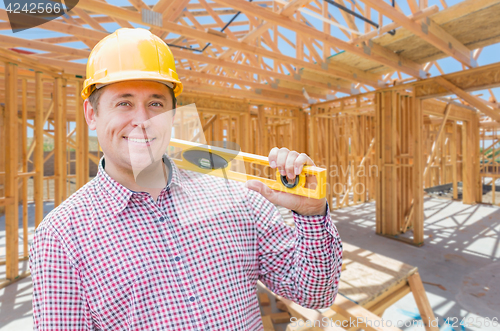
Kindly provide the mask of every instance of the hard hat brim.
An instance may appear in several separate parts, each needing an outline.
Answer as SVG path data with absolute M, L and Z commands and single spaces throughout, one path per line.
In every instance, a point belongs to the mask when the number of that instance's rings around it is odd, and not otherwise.
M 85 80 L 83 90 L 82 88 L 81 96 L 84 100 L 88 98 L 96 88 L 96 84 L 102 84 L 106 85 L 119 82 L 125 81 L 138 80 L 136 81 L 143 80 L 160 81 L 169 82 L 174 84 L 174 89 L 173 87 L 175 98 L 182 93 L 183 87 L 181 81 L 172 77 L 172 76 L 166 74 L 162 74 L 155 72 L 133 71 L 127 71 L 125 72 L 118 72 L 107 75 L 98 79 L 89 79 Z

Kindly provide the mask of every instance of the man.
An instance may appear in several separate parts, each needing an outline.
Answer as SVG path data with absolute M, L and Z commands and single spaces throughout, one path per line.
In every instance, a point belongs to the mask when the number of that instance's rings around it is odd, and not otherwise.
M 175 72 L 173 56 L 164 41 L 143 29 L 119 29 L 94 47 L 87 65 L 87 76 L 82 93 L 86 120 L 91 130 L 96 130 L 104 155 L 100 162 L 97 176 L 50 213 L 38 227 L 30 251 L 30 266 L 33 282 L 34 328 L 41 330 L 263 330 L 255 286 L 260 279 L 271 291 L 310 308 L 323 308 L 331 305 L 337 293 L 342 260 L 342 243 L 329 215 L 326 199 L 319 200 L 273 191 L 257 181 L 248 182 L 247 186 L 220 178 L 179 170 L 169 157 L 162 156 L 169 142 L 176 97 L 182 92 L 182 85 Z M 269 154 L 270 165 L 292 180 L 310 160 L 307 155 L 274 147 Z M 285 225 L 273 202 L 293 210 L 295 228 Z M 134 166 L 156 178 L 167 178 L 161 185 L 148 185 L 152 180 L 137 181 Z

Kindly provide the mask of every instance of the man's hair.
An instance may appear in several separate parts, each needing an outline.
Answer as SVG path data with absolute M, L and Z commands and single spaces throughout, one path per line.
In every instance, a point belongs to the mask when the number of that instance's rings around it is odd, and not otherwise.
M 96 115 L 98 114 L 98 107 L 100 96 L 102 95 L 103 91 L 106 87 L 107 86 L 105 86 L 98 89 L 94 90 L 88 98 L 89 101 Z M 172 108 L 174 111 L 173 115 L 175 115 L 176 109 L 176 103 L 177 103 L 173 89 L 167 86 L 167 87 L 172 98 Z

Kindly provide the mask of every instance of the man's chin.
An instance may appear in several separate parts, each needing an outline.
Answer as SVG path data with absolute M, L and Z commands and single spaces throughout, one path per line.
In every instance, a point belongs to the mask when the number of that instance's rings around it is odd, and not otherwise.
M 143 171 L 143 170 L 147 170 L 147 168 L 153 168 L 159 162 L 161 162 L 162 158 L 162 153 L 157 156 L 153 156 L 153 159 L 149 153 L 143 154 L 145 153 L 134 153 L 130 155 L 130 164 L 132 168 L 134 173 L 136 174 Z

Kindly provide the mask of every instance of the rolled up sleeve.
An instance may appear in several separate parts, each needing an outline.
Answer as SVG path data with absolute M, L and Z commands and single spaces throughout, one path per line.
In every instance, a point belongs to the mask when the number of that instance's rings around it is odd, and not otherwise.
M 337 296 L 341 272 L 343 249 L 341 239 L 328 211 L 325 216 L 304 216 L 292 211 L 295 227 L 288 226 L 284 223 L 281 215 L 274 205 L 257 192 L 249 192 L 249 199 L 251 212 L 257 225 L 258 237 L 259 278 L 272 292 L 289 299 L 304 307 L 314 309 L 325 308 L 332 305 Z

